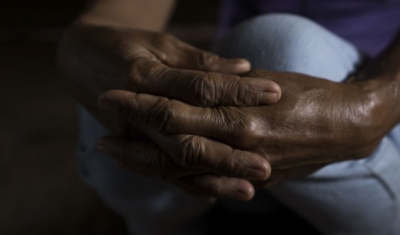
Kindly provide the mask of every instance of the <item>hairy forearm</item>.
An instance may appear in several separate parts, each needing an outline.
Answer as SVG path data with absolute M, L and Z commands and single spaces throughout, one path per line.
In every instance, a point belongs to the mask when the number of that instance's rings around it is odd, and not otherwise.
M 151 30 L 154 31 L 161 31 L 165 28 L 176 1 L 174 0 L 115 0 L 111 1 L 107 0 L 97 0 L 87 12 L 86 12 L 79 17 L 78 21 L 89 24 L 106 26 L 123 27 Z

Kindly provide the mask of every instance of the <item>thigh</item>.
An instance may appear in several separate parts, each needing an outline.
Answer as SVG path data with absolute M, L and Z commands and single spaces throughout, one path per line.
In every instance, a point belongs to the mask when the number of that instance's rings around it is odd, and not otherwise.
M 340 82 L 358 69 L 362 63 L 364 56 L 350 43 L 328 31 L 319 25 L 305 18 L 289 14 L 267 14 L 244 22 L 240 24 L 225 35 L 222 40 L 217 43 L 214 50 L 221 55 L 230 58 L 242 57 L 248 59 L 251 63 L 252 69 L 261 69 L 273 71 L 287 71 L 307 74 L 337 82 Z
M 366 159 L 357 161 L 348 161 L 332 164 L 324 168 L 307 178 L 299 180 L 293 180 L 274 187 L 268 190 L 274 197 L 310 222 L 324 234 L 400 234 L 399 207 L 397 200 L 400 194 L 400 156 L 394 136 L 387 136 L 373 154 Z M 303 73 L 337 82 L 341 82 L 357 70 L 362 63 L 363 56 L 354 46 L 307 19 L 301 17 L 285 14 L 273 14 L 259 17 L 243 23 L 230 32 L 226 36 L 219 44 L 216 49 L 219 54 L 229 57 L 243 57 L 250 60 L 253 68 L 277 71 L 289 71 Z
M 400 196 L 399 183 L 400 155 L 397 147 L 390 138 L 386 136 L 374 153 L 365 160 L 353 161 L 348 161 L 332 164 L 320 170 L 307 178 L 289 181 L 268 189 L 271 194 L 304 218 L 312 224 L 324 234 L 399 234 L 400 228 L 398 196 Z

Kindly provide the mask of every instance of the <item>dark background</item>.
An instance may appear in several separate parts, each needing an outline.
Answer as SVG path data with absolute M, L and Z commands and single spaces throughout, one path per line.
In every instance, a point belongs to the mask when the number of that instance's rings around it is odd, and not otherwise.
M 65 27 L 84 10 L 87 3 L 82 0 L 18 0 L 16 1 L 1 1 L 0 6 L 0 234 L 118 234 L 123 228 L 121 220 L 103 205 L 92 189 L 83 184 L 77 176 L 74 152 L 78 130 L 75 115 L 76 102 L 64 93 L 57 78 L 55 62 L 55 52 L 57 44 Z M 187 41 L 205 46 L 213 33 L 215 17 L 219 1 L 211 0 L 181 1 L 172 22 L 171 31 Z M 199 14 L 193 14 L 201 8 L 206 10 Z

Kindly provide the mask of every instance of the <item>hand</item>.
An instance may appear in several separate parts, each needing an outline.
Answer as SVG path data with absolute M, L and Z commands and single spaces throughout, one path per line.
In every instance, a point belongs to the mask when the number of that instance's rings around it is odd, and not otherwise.
M 194 105 L 207 106 L 227 105 L 246 106 L 276 103 L 280 97 L 280 88 L 276 83 L 264 79 L 236 76 L 250 70 L 250 63 L 243 59 L 225 59 L 211 53 L 193 47 L 168 34 L 125 28 L 103 27 L 77 23 L 70 27 L 60 45 L 59 50 L 59 64 L 62 70 L 61 74 L 69 84 L 69 88 L 72 94 L 108 127 L 110 131 L 117 133 L 127 130 L 124 125 L 113 117 L 109 117 L 107 113 L 102 113 L 97 109 L 96 102 L 98 96 L 103 92 L 110 89 L 128 90 L 141 93 L 148 93 L 178 99 Z M 117 122 L 119 127 L 114 126 Z
M 239 59 L 228 60 L 190 46 L 169 35 L 133 29 L 92 26 L 83 24 L 75 24 L 67 31 L 59 50 L 59 64 L 62 69 L 61 75 L 66 78 L 72 94 L 113 133 L 133 139 L 143 138 L 138 127 L 127 126 L 126 117 L 112 115 L 97 108 L 97 96 L 108 89 L 119 89 L 140 92 L 147 92 L 179 99 L 192 104 L 205 106 L 228 105 L 244 106 L 275 103 L 279 100 L 281 92 L 277 83 L 263 79 L 237 76 L 251 69 L 247 60 Z M 139 149 L 141 155 L 135 154 L 135 162 L 139 167 L 134 164 L 123 164 L 135 171 L 163 178 L 182 185 L 190 181 L 190 186 L 181 186 L 188 190 L 207 191 L 218 197 L 233 197 L 244 200 L 251 198 L 254 190 L 248 181 L 237 178 L 252 180 L 265 180 L 269 174 L 269 166 L 267 161 L 256 154 L 246 153 L 221 144 L 219 150 L 212 155 L 203 155 L 204 159 L 203 163 L 196 166 L 189 164 L 192 160 L 190 155 L 184 159 L 168 158 L 150 142 L 129 142 L 129 146 L 121 144 L 113 150 L 124 156 L 134 153 L 133 149 Z M 247 159 L 234 159 L 239 155 L 246 155 Z M 203 175 L 205 171 L 214 175 Z M 155 163 L 154 168 L 148 166 Z
M 188 103 L 203 106 L 232 105 L 245 106 L 276 103 L 280 96 L 280 88 L 276 83 L 264 79 L 235 76 L 250 70 L 250 65 L 248 61 L 243 59 L 225 59 L 211 53 L 193 47 L 168 34 L 152 32 L 127 28 L 119 28 L 103 27 L 77 23 L 70 28 L 65 35 L 59 50 L 59 63 L 63 72 L 71 74 L 70 80 L 75 80 L 82 86 L 98 95 L 106 90 L 113 89 L 128 90 L 141 93 L 148 93 L 178 99 Z
M 267 179 L 270 173 L 270 167 L 268 162 L 259 155 L 245 151 L 237 150 L 218 142 L 202 137 L 190 135 L 177 135 L 171 138 L 167 137 L 156 132 L 150 128 L 144 132 L 156 138 L 160 141 L 165 141 L 163 145 L 166 151 L 155 144 L 150 142 L 134 141 L 119 137 L 105 137 L 100 140 L 98 145 L 98 149 L 105 154 L 115 158 L 119 166 L 140 174 L 162 179 L 173 184 L 191 194 L 208 198 L 228 198 L 237 200 L 248 201 L 254 196 L 254 188 L 248 180 L 252 180 L 261 181 Z
M 372 82 L 342 83 L 336 83 L 300 74 L 259 71 L 251 71 L 245 76 L 263 77 L 279 84 L 283 93 L 281 100 L 274 105 L 247 107 L 219 106 L 208 108 L 197 107 L 182 102 L 161 97 L 122 91 L 110 91 L 103 94 L 99 100 L 100 106 L 123 116 L 129 116 L 128 121 L 134 126 L 139 125 L 148 126 L 155 129 L 159 134 L 149 135 L 155 143 L 173 158 L 185 153 L 185 147 L 171 152 L 171 146 L 176 146 L 176 136 L 195 135 L 214 139 L 220 142 L 194 143 L 191 149 L 195 149 L 207 155 L 210 150 L 215 149 L 215 145 L 223 143 L 238 149 L 263 156 L 271 165 L 272 173 L 268 180 L 262 183 L 254 183 L 258 186 L 268 186 L 287 179 L 308 175 L 325 165 L 339 161 L 366 157 L 373 151 L 385 133 L 385 128 L 380 115 L 386 108 L 382 98 L 372 91 L 376 90 Z M 237 159 L 243 158 L 238 155 Z

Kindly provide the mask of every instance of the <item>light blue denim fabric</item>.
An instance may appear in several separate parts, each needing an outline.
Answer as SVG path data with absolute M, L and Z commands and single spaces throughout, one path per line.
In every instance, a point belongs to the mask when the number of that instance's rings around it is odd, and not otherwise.
M 342 162 L 329 165 L 307 178 L 290 181 L 268 189 L 268 193 L 308 221 L 324 234 L 367 235 L 396 235 L 400 234 L 399 200 L 400 192 L 400 127 L 396 127 L 391 133 L 383 139 L 380 145 L 371 156 L 363 160 Z M 95 148 L 98 139 L 108 133 L 84 108 L 79 109 L 81 127 L 80 144 L 78 155 L 80 173 L 85 182 L 97 190 L 106 203 L 124 217 L 131 231 L 137 234 L 205 234 L 204 215 L 212 205 L 202 200 L 184 194 L 172 186 L 158 180 L 141 176 L 117 168 L 114 161 L 98 152 Z M 226 57 L 243 57 L 250 60 L 253 68 L 280 71 L 293 71 L 340 82 L 357 69 L 362 56 L 353 46 L 314 23 L 301 17 L 285 14 L 273 14 L 255 18 L 242 24 L 230 32 L 219 44 L 217 52 Z M 248 208 L 263 208 L 274 207 L 273 202 L 267 199 L 263 206 L 253 205 L 263 201 L 259 193 L 258 199 L 248 204 Z M 243 205 L 231 204 L 232 209 L 246 210 Z M 267 220 L 264 225 L 269 226 Z
M 348 161 L 332 164 L 320 170 L 306 179 L 294 180 L 279 185 L 268 190 L 275 198 L 293 210 L 312 224 L 324 234 L 350 234 L 354 235 L 371 234 L 400 234 L 399 200 L 400 192 L 400 155 L 399 151 L 400 127 L 396 127 L 381 143 L 374 153 L 365 160 Z M 303 73 L 337 82 L 341 82 L 358 68 L 362 57 L 354 46 L 307 19 L 289 14 L 273 14 L 255 18 L 240 25 L 230 32 L 220 43 L 216 51 L 223 56 L 230 57 L 243 57 L 250 60 L 253 68 L 278 71 L 289 71 Z

